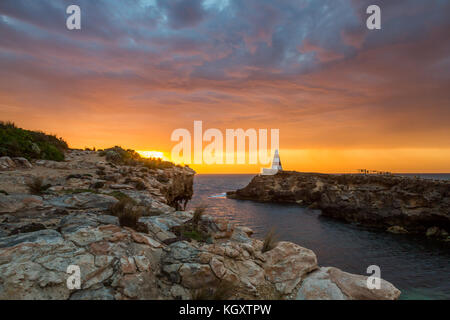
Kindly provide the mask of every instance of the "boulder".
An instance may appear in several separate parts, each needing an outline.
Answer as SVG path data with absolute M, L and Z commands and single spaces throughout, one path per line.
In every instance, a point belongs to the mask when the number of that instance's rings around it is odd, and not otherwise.
M 401 292 L 390 283 L 380 278 L 380 288 L 369 289 L 367 282 L 368 276 L 356 275 L 344 272 L 339 269 L 332 267 L 323 267 L 307 275 L 298 290 L 296 295 L 296 299 L 301 300 L 395 300 L 399 298 Z
M 347 300 L 347 298 L 342 292 L 336 284 L 330 280 L 330 276 L 328 272 L 330 268 L 323 268 L 323 267 L 307 275 L 301 284 L 299 288 L 295 297 L 296 300 Z
M 264 269 L 268 280 L 275 284 L 279 291 L 284 294 L 289 294 L 301 281 L 306 274 L 318 268 L 316 255 L 310 250 L 289 242 L 279 242 L 275 248 L 262 254 L 265 261 L 264 264 Z

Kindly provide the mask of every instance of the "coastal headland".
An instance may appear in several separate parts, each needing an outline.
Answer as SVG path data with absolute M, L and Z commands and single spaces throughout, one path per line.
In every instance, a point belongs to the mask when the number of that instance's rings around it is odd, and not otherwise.
M 448 241 L 450 228 L 450 181 L 413 178 L 395 175 L 337 174 L 306 173 L 290 171 L 282 171 L 274 175 L 256 175 L 247 186 L 241 189 L 227 193 L 227 197 L 235 199 L 252 200 L 266 202 L 276 202 L 295 203 L 315 209 L 320 209 L 323 216 L 339 219 L 347 222 L 359 224 L 370 227 L 382 228 L 394 233 L 406 233 L 421 234 Z

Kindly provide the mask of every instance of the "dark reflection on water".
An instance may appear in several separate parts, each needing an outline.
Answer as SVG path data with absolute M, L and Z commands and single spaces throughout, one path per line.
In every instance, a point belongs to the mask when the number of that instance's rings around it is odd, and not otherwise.
M 254 237 L 263 238 L 266 232 L 273 228 L 277 231 L 280 240 L 291 241 L 314 251 L 318 257 L 319 265 L 324 266 L 334 266 L 351 273 L 364 274 L 369 265 L 378 265 L 381 269 L 381 276 L 392 283 L 402 291 L 401 299 L 450 299 L 450 244 L 429 240 L 419 237 L 389 234 L 389 233 L 366 229 L 319 216 L 320 211 L 304 209 L 296 205 L 272 204 L 227 199 L 222 196 L 224 192 L 240 188 L 248 184 L 253 175 L 197 175 L 195 180 L 193 201 L 189 204 L 190 208 L 205 202 L 208 206 L 208 213 L 223 217 L 251 228 L 255 231 Z

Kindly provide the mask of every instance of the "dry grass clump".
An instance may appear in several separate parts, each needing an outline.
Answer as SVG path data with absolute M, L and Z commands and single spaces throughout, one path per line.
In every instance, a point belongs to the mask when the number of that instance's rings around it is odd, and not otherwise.
M 128 227 L 141 232 L 147 232 L 144 224 L 139 223 L 139 220 L 143 213 L 143 211 L 146 209 L 141 206 L 136 205 L 135 201 L 132 199 L 127 197 L 120 200 L 118 202 L 111 206 L 110 211 L 112 215 L 118 217 L 120 226 L 124 227 Z
M 192 224 L 196 227 L 198 226 L 200 221 L 201 221 L 202 217 L 204 214 L 206 210 L 207 206 L 205 205 L 201 205 L 197 207 L 194 210 L 192 221 Z
M 51 185 L 50 184 L 46 184 L 44 183 L 44 179 L 41 177 L 33 177 L 30 181 L 26 183 L 28 189 L 31 194 L 38 195 L 42 195 L 45 191 L 51 187 Z
M 141 191 L 146 190 L 147 190 L 147 187 L 144 182 L 143 182 L 139 180 L 139 182 L 138 180 L 135 184 L 135 187 L 136 189 Z
M 271 229 L 266 235 L 264 239 L 263 245 L 262 250 L 261 248 L 262 253 L 269 251 L 276 247 L 276 246 L 278 242 L 276 233 L 274 229 Z
M 215 288 L 203 288 L 195 290 L 192 295 L 192 300 L 227 300 L 231 298 L 235 294 L 236 288 L 230 281 L 222 280 L 217 285 Z
M 207 207 L 205 205 L 201 205 L 194 209 L 193 217 L 182 225 L 178 226 L 175 226 L 170 229 L 180 240 L 195 240 L 201 242 L 207 242 L 211 240 L 211 236 L 208 231 L 207 223 L 202 222 L 202 217 L 205 212 Z

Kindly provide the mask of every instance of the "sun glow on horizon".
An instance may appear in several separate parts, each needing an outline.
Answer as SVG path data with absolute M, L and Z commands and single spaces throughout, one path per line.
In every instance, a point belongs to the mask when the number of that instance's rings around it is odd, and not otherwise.
M 163 152 L 159 151 L 136 151 L 138 154 L 145 158 L 158 158 L 162 160 L 167 160 L 167 158 L 165 157 Z

